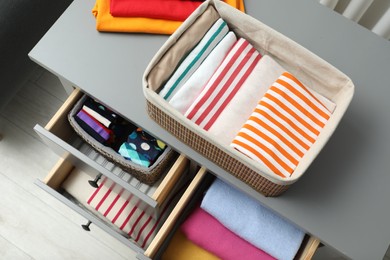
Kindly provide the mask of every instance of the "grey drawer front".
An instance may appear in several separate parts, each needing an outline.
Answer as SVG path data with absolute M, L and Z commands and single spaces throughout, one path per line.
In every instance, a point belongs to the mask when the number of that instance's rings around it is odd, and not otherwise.
M 91 168 L 95 170 L 96 174 L 101 173 L 114 181 L 142 200 L 153 208 L 157 208 L 158 203 L 153 199 L 144 193 L 140 190 L 132 186 L 128 183 L 110 171 L 87 156 L 71 145 L 39 125 L 37 125 L 33 128 L 43 141 L 56 153 L 63 158 L 65 158 L 69 161 L 75 166 L 83 169 L 87 169 Z
M 85 218 L 90 221 L 95 225 L 114 237 L 124 244 L 129 247 L 136 252 L 143 254 L 144 250 L 114 230 L 97 217 L 85 209 L 69 199 L 57 191 L 48 186 L 40 180 L 35 180 L 35 184 L 66 205 Z M 81 227 L 80 228 L 80 232 L 82 232 Z

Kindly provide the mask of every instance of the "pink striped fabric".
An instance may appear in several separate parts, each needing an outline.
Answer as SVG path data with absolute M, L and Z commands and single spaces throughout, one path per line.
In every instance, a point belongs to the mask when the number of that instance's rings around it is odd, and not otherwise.
M 261 57 L 260 53 L 246 40 L 242 38 L 240 38 L 228 53 L 213 75 L 206 84 L 199 96 L 185 113 L 186 117 L 207 131 L 212 125 L 243 84 Z
M 137 245 L 144 249 L 149 245 L 171 210 L 174 206 L 175 199 L 178 199 L 177 193 L 161 207 L 160 215 L 156 216 L 155 211 L 138 198 L 108 178 L 103 178 L 101 185 L 95 190 L 88 199 L 87 203 L 129 236 Z
M 260 162 L 265 165 L 275 173 L 283 178 L 291 176 L 296 167 L 301 159 L 315 141 L 331 115 L 331 112 L 316 98 L 311 93 L 301 82 L 288 72 L 285 72 L 275 81 L 259 102 L 253 113 L 232 142 L 231 146 L 253 159 Z

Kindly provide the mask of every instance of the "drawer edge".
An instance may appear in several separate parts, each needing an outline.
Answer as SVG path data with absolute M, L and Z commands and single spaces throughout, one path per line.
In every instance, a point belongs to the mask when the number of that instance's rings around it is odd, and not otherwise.
M 174 186 L 176 185 L 179 179 L 181 179 L 182 175 L 185 174 L 185 169 L 189 164 L 189 160 L 184 154 L 180 154 L 179 156 L 171 166 L 168 172 L 153 195 L 152 198 L 153 199 L 160 205 L 164 202 L 169 195 Z
M 157 253 L 164 241 L 168 236 L 183 212 L 186 208 L 188 204 L 192 199 L 197 189 L 201 184 L 203 180 L 207 174 L 207 168 L 202 167 L 197 173 L 176 205 L 155 237 L 152 242 L 143 254 L 141 259 L 152 259 Z
M 45 183 L 38 179 L 36 179 L 34 183 L 40 188 L 70 208 L 83 217 L 90 221 L 97 226 L 106 232 L 110 235 L 114 237 L 124 244 L 129 247 L 133 250 L 138 253 L 142 253 L 145 251 L 136 245 L 113 230 L 101 221 L 94 215 L 87 212 L 77 205 L 66 198 L 61 194 L 55 190 L 46 185 Z
M 320 240 L 312 236 L 308 235 L 307 241 L 305 241 L 305 244 L 300 247 L 302 247 L 300 251 L 296 256 L 295 259 L 300 260 L 309 260 L 313 257 L 319 246 L 320 242 Z
M 122 186 L 127 187 L 127 190 L 154 208 L 157 208 L 158 203 L 150 197 L 138 190 L 130 186 L 130 185 L 108 170 L 95 162 L 75 148 L 58 137 L 41 126 L 37 124 L 34 128 L 35 131 L 46 144 L 61 157 L 71 161 L 75 166 L 81 165 L 82 168 L 86 166 L 91 167 L 100 172 L 117 183 Z

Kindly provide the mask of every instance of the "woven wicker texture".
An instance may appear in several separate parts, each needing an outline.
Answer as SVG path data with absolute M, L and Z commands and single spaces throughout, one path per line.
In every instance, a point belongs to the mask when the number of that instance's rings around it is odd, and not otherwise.
M 182 141 L 231 174 L 249 185 L 259 192 L 267 196 L 276 196 L 282 193 L 302 176 L 330 138 L 344 114 L 353 96 L 354 86 L 350 78 L 327 62 L 302 46 L 259 21 L 230 7 L 221 1 L 215 0 L 208 0 L 195 11 L 177 31 L 169 37 L 166 42 L 155 55 L 144 72 L 143 83 L 144 94 L 148 103 L 148 113 L 151 118 Z M 289 178 L 279 178 L 271 171 L 240 153 L 231 151 L 230 146 L 213 139 L 213 136 L 206 133 L 194 124 L 188 122 L 187 118 L 172 107 L 165 100 L 158 96 L 158 86 L 148 86 L 149 79 L 156 76 L 155 68 L 160 66 L 168 58 L 176 57 L 179 48 L 180 53 L 188 53 L 191 49 L 192 33 L 188 33 L 196 27 L 199 22 L 209 18 L 201 14 L 211 9 L 227 22 L 228 26 L 237 36 L 247 39 L 262 54 L 268 54 L 302 82 L 336 104 L 336 108 L 317 140 L 307 152 Z M 176 66 L 175 62 L 169 66 Z M 171 51 L 174 45 L 175 50 Z
M 140 166 L 128 160 L 126 160 L 119 154 L 111 148 L 101 144 L 83 130 L 74 118 L 74 116 L 82 105 L 85 98 L 85 96 L 79 100 L 71 111 L 68 115 L 68 119 L 72 127 L 79 136 L 87 143 L 99 153 L 103 155 L 107 160 L 113 163 L 136 178 L 143 183 L 151 185 L 155 183 L 172 163 L 173 159 L 177 157 L 177 153 L 168 147 L 166 149 L 159 157 L 159 158 L 152 166 L 148 168 Z
M 288 189 L 289 185 L 278 185 L 265 178 L 228 154 L 222 151 L 214 145 L 204 139 L 190 130 L 162 111 L 150 102 L 147 100 L 147 111 L 149 116 L 157 123 L 175 136 L 180 140 L 187 144 L 200 153 L 239 179 L 251 186 L 252 188 L 266 196 L 278 196 Z

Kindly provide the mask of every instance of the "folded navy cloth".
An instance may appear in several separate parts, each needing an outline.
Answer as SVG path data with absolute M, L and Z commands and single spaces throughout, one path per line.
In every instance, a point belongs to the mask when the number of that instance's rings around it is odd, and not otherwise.
M 111 129 L 113 133 L 112 138 L 111 136 L 111 141 L 109 144 L 110 148 L 111 147 L 116 151 L 118 151 L 121 145 L 127 140 L 129 133 L 133 132 L 133 131 L 138 128 L 134 125 L 124 120 L 122 120 L 122 122 L 114 124 L 111 125 Z
M 154 163 L 164 150 L 166 146 L 163 142 L 157 140 L 152 136 L 143 131 L 141 128 L 137 128 L 136 130 L 131 133 L 128 137 L 127 141 L 123 143 L 120 147 L 118 152 L 125 158 L 133 162 L 145 167 L 149 167 Z

